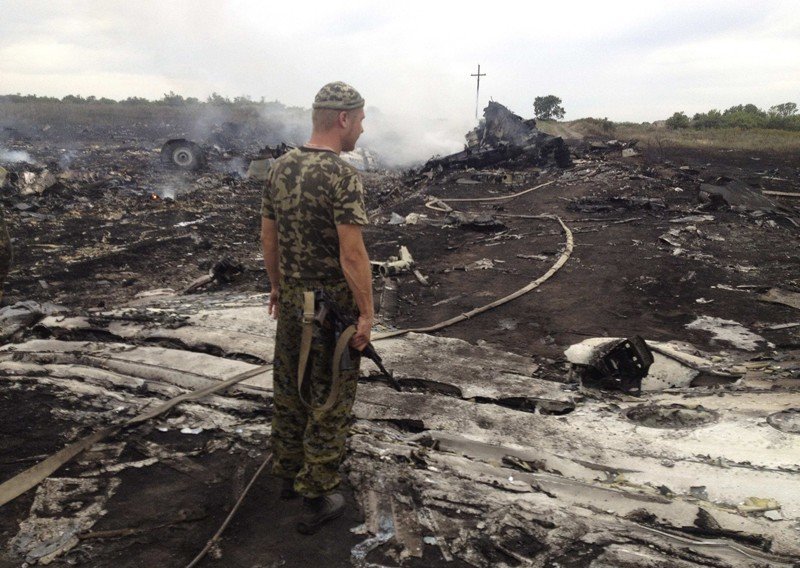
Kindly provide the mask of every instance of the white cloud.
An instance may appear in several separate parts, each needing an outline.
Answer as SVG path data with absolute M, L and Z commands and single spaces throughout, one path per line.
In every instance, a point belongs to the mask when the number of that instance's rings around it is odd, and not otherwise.
M 448 137 L 450 132 L 460 132 L 455 147 L 474 117 L 476 65 L 482 64 L 481 107 L 491 96 L 521 115 L 530 116 L 535 95 L 556 94 L 562 98 L 569 118 L 603 115 L 615 120 L 658 120 L 677 110 L 696 112 L 750 101 L 762 107 L 797 99 L 800 88 L 800 3 L 776 0 L 755 3 L 743 0 L 625 2 L 568 1 L 557 3 L 494 1 L 437 2 L 414 0 L 386 3 L 357 0 L 342 1 L 266 2 L 262 0 L 82 1 L 6 1 L 0 28 L 0 91 L 63 96 L 68 93 L 113 97 L 144 96 L 156 99 L 168 90 L 202 98 L 214 91 L 229 96 L 245 94 L 307 107 L 317 89 L 326 81 L 340 79 L 353 83 L 383 115 L 380 128 L 421 129 L 420 139 Z

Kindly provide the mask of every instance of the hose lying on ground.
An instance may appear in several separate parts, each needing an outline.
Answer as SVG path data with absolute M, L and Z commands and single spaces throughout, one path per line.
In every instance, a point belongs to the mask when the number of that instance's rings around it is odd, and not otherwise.
M 173 398 L 153 410 L 142 413 L 120 425 L 107 427 L 91 434 L 71 444 L 37 464 L 6 481 L 0 485 L 0 507 L 34 487 L 68 462 L 98 442 L 116 434 L 122 430 L 144 422 L 160 415 L 186 400 L 195 400 L 226 389 L 242 381 L 265 372 L 271 372 L 271 365 L 264 365 L 237 375 L 225 381 Z M 553 266 L 543 275 L 517 291 L 483 306 L 431 326 L 398 330 L 375 334 L 372 341 L 378 341 L 406 334 L 411 332 L 426 333 L 437 331 L 468 319 L 511 301 L 531 291 L 553 276 L 568 260 L 574 248 L 574 241 L 572 232 L 559 217 L 552 216 L 561 226 L 566 236 L 565 250 Z M 503 199 L 518 196 L 553 182 L 549 182 Z M 471 201 L 479 201 L 492 200 L 496 198 L 478 198 Z
M 272 460 L 273 454 L 269 453 L 251 478 L 247 485 L 243 490 L 237 501 L 220 527 L 200 552 L 185 568 L 193 568 L 205 557 L 208 552 L 219 540 L 222 534 L 229 524 L 243 502 L 246 496 L 253 485 L 262 472 Z
M 119 425 L 110 426 L 97 431 L 67 446 L 58 452 L 12 478 L 0 484 L 0 508 L 4 505 L 37 485 L 71 460 L 95 444 L 127 428 L 144 422 L 160 415 L 171 409 L 181 402 L 202 398 L 226 389 L 242 381 L 263 373 L 272 371 L 271 366 L 265 365 L 236 375 L 229 379 L 193 392 L 186 393 L 169 400 L 152 410 L 141 413 L 128 421 Z
M 426 203 L 424 204 L 427 208 L 442 212 L 448 212 L 452 209 L 446 206 L 446 202 L 475 202 L 498 201 L 509 200 L 523 195 L 551 184 L 555 182 L 555 180 L 551 180 L 551 181 L 535 186 L 514 194 L 510 195 L 494 197 L 472 198 L 449 198 L 445 199 L 439 198 L 434 198 Z M 439 204 L 444 205 L 444 207 L 440 207 Z
M 398 330 L 380 333 L 373 335 L 373 341 L 377 341 L 406 334 L 410 332 L 426 333 L 433 332 L 463 321 L 513 300 L 533 290 L 551 277 L 564 265 L 571 255 L 574 247 L 574 241 L 572 232 L 559 217 L 552 217 L 560 224 L 566 235 L 566 242 L 564 251 L 556 262 L 545 274 L 516 291 L 504 297 L 460 315 L 430 326 Z

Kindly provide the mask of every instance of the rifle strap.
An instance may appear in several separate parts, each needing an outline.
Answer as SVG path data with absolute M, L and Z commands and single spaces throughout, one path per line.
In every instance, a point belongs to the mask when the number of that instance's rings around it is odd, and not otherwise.
M 302 384 L 306 377 L 308 361 L 310 354 L 313 339 L 315 308 L 315 295 L 313 291 L 304 291 L 304 297 L 302 323 L 302 329 L 300 350 L 298 363 L 297 386 L 301 401 L 306 404 L 302 397 Z
M 303 385 L 308 373 L 308 365 L 313 339 L 315 311 L 315 299 L 314 292 L 304 292 L 304 303 L 302 325 L 301 345 L 298 363 L 297 386 L 299 400 L 309 410 L 316 413 L 324 413 L 330 410 L 339 399 L 341 388 L 340 371 L 341 359 L 351 340 L 356 331 L 355 326 L 349 326 L 341 334 L 335 346 L 332 365 L 331 387 L 328 397 L 322 405 L 315 407 L 306 400 L 303 394 Z

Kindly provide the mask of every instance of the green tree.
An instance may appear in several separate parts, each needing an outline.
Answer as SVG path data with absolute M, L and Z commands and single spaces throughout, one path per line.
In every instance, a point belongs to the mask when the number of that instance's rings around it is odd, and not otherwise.
M 184 106 L 185 102 L 184 97 L 171 91 L 169 93 L 165 93 L 162 99 L 157 102 L 164 104 L 168 106 Z
M 767 114 L 766 125 L 769 128 L 777 129 L 796 130 L 797 121 L 798 115 L 796 114 L 797 110 L 797 104 L 789 102 L 770 107 Z
M 120 103 L 130 105 L 147 105 L 150 101 L 144 97 L 132 96 L 120 101 Z
M 689 117 L 682 110 L 681 112 L 675 112 L 670 118 L 666 120 L 666 127 L 673 129 L 679 129 L 688 128 L 690 125 L 690 121 Z
M 741 111 L 736 112 L 722 114 L 721 126 L 724 127 L 748 129 L 765 127 L 766 121 L 766 117 L 760 114 L 756 113 Z
M 793 115 L 797 112 L 797 104 L 792 102 L 788 102 L 781 104 L 772 106 L 769 110 L 769 114 L 777 116 L 781 118 L 787 118 Z
M 535 117 L 541 120 L 560 119 L 564 117 L 565 113 L 563 106 L 561 106 L 562 100 L 558 97 L 554 95 L 548 95 L 543 97 L 536 97 L 533 104 Z
M 696 128 L 717 128 L 721 126 L 722 120 L 722 114 L 719 110 L 713 109 L 705 113 L 699 113 L 695 114 L 692 120 L 692 125 Z
M 213 105 L 230 105 L 231 103 L 230 99 L 219 94 L 213 91 L 212 94 L 208 96 L 206 102 Z
M 730 107 L 723 112 L 723 116 L 739 113 L 743 113 L 758 116 L 766 116 L 766 113 L 753 104 L 742 105 L 741 104 Z

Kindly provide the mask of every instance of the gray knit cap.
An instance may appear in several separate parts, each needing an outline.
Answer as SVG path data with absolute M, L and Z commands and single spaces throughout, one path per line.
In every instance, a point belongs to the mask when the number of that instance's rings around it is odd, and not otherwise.
M 338 81 L 329 83 L 322 87 L 316 96 L 313 105 L 314 110 L 320 108 L 339 110 L 351 110 L 363 107 L 365 102 L 359 93 L 351 86 L 343 82 Z

